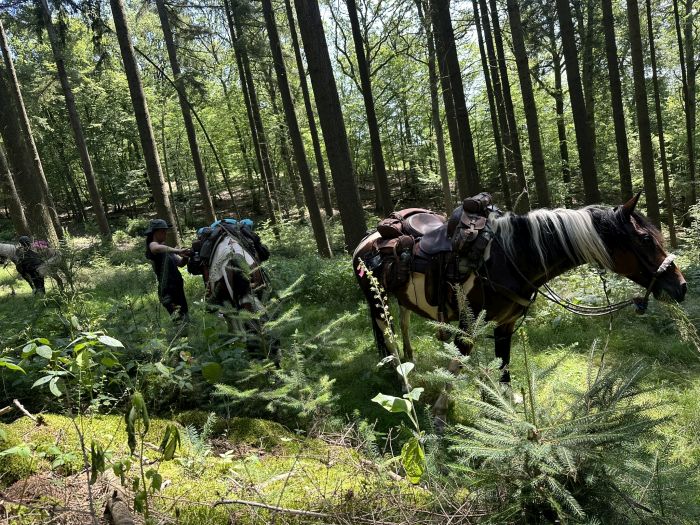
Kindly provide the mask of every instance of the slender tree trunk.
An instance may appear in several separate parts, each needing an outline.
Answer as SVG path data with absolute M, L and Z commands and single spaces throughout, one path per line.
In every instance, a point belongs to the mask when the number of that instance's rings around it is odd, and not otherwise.
M 642 168 L 648 217 L 655 225 L 660 226 L 660 217 L 654 163 L 650 124 L 648 109 L 646 84 L 639 14 L 637 0 L 627 0 L 627 14 L 629 26 L 629 33 L 633 71 L 636 112 L 637 116 Z
M 15 185 L 8 161 L 5 155 L 2 145 L 0 145 L 0 184 L 8 198 L 9 214 L 16 232 L 19 235 L 31 235 L 31 231 L 24 213 L 24 209 Z
M 296 61 L 301 89 L 310 133 L 312 141 L 322 197 L 327 218 L 333 216 L 333 207 L 327 177 L 316 124 L 315 117 L 311 103 L 304 65 L 298 40 L 296 26 L 290 0 L 285 0 L 285 5 L 288 23 L 290 28 L 291 39 Z
M 499 178 L 504 194 L 504 200 L 507 208 L 512 208 L 512 199 L 507 177 L 501 134 L 498 121 L 498 112 L 496 108 L 496 104 L 486 52 L 478 4 L 478 0 L 472 0 L 478 42 L 488 101 L 490 118 L 497 158 L 497 169 Z
M 664 193 L 669 231 L 670 243 L 673 248 L 677 247 L 675 224 L 673 213 L 673 207 L 670 186 L 670 178 L 666 156 L 663 121 L 657 72 L 656 53 L 655 46 L 651 4 L 650 0 L 646 0 L 648 39 L 649 37 L 650 57 L 651 65 L 656 117 L 657 130 L 659 139 L 659 148 L 663 179 Z
M 622 202 L 626 202 L 633 195 L 629 155 L 622 94 L 621 79 L 618 63 L 618 57 L 614 26 L 614 21 L 612 7 L 612 0 L 602 0 L 603 27 L 605 35 L 605 41 L 613 120 L 615 132 L 617 156 L 620 179 L 621 195 Z
M 583 11 L 584 1 L 578 2 L 578 9 L 577 15 L 580 15 L 579 20 L 579 32 L 582 44 L 582 84 L 586 109 L 586 120 L 588 127 L 592 150 L 595 156 L 597 149 L 595 114 L 595 91 L 594 87 L 595 67 L 593 56 L 594 45 L 593 44 L 593 31 L 595 31 L 594 16 L 595 4 L 593 0 L 585 0 L 586 18 L 585 25 L 583 18 Z
M 381 216 L 386 216 L 393 211 L 393 204 L 390 191 L 382 147 L 371 84 L 371 77 L 362 34 L 357 13 L 357 8 L 355 0 L 346 0 L 353 38 L 362 94 L 367 118 L 367 125 L 370 137 L 372 159 L 375 176 L 378 184 L 379 210 Z
M 128 83 L 147 171 L 155 203 L 156 213 L 170 224 L 175 225 L 175 219 L 171 208 L 163 174 L 161 168 L 151 121 L 127 23 L 123 0 L 110 0 L 114 22 Z M 168 242 L 172 244 L 179 244 L 179 236 L 177 230 L 171 228 L 168 232 Z
M 505 57 L 504 48 L 497 7 L 495 0 L 490 0 L 491 22 L 499 72 L 505 112 L 510 138 L 510 144 L 517 183 L 519 187 L 517 193 L 527 190 L 527 184 L 525 176 L 518 130 L 518 126 L 515 117 L 515 112 L 510 87 L 509 79 Z M 526 192 L 524 198 L 520 207 L 522 211 L 526 210 L 530 208 L 529 193 Z M 485 12 L 488 14 L 488 8 Z
M 167 144 L 165 132 L 165 106 L 161 112 L 161 145 L 163 153 L 163 165 L 165 173 L 165 176 L 169 190 L 169 194 L 176 228 L 181 237 L 183 231 L 175 199 L 175 194 L 170 175 L 167 150 Z M 178 190 L 183 191 L 178 182 L 176 177 L 176 182 Z M 186 210 L 185 212 L 185 221 L 186 219 Z M 165 105 L 165 99 L 164 101 L 164 107 Z
M 353 169 L 344 121 L 327 46 L 320 12 L 317 0 L 297 0 L 295 4 L 305 53 L 308 61 L 310 76 L 327 153 L 336 192 L 345 238 L 346 249 L 351 252 L 364 236 L 367 229 L 366 222 Z
M 442 42 L 441 51 L 441 60 L 444 60 L 451 90 L 459 136 L 460 153 L 463 157 L 464 173 L 464 179 L 458 181 L 461 197 L 465 198 L 479 191 L 480 183 L 477 167 L 471 130 L 464 92 L 450 12 L 449 0 L 432 0 L 433 17 L 435 32 L 440 35 L 438 39 Z
M 489 76 L 491 81 L 496 111 L 498 118 L 498 128 L 505 158 L 506 172 L 505 179 L 501 181 L 508 208 L 512 210 L 513 202 L 509 177 L 517 172 L 515 161 L 513 156 L 512 139 L 509 128 L 498 65 L 492 35 L 488 9 L 486 0 L 478 0 L 479 12 L 475 10 L 479 17 L 481 22 L 479 26 L 483 31 L 483 36 L 488 64 L 488 68 L 485 72 L 485 76 Z
M 585 102 L 582 87 L 573 25 L 569 0 L 556 0 L 557 11 L 559 16 L 560 28 L 569 89 L 569 95 L 573 114 L 579 159 L 586 205 L 600 202 L 600 194 L 595 163 L 593 146 L 590 138 Z
M 50 192 L 41 161 L 34 139 L 29 119 L 26 110 L 10 52 L 4 28 L 0 19 L 0 48 L 3 58 L 12 98 L 13 98 L 27 150 L 31 157 L 32 167 L 36 174 L 36 180 L 39 184 L 39 190 L 42 194 L 42 199 L 47 207 L 54 227 L 52 231 L 46 231 L 52 237 L 46 240 L 56 245 L 55 240 L 62 238 L 63 233 L 57 211 Z
M 566 129 L 566 125 L 564 113 L 564 100 L 561 74 L 562 70 L 561 58 L 558 51 L 558 45 L 555 36 L 553 21 L 550 21 L 549 34 L 554 76 L 554 90 L 555 108 L 560 155 L 562 174 L 562 178 L 565 188 L 565 203 L 568 208 L 573 205 L 571 193 L 571 176 Z
M 208 181 L 203 166 L 195 128 L 186 94 L 186 90 L 178 59 L 173 35 L 164 0 L 155 0 L 160 20 L 174 81 L 177 87 L 178 98 L 190 149 L 193 165 L 201 196 L 205 220 L 210 223 L 217 219 L 208 185 Z
M 465 190 L 463 189 L 467 178 L 461 147 L 459 131 L 457 123 L 457 119 L 450 81 L 448 66 L 447 67 L 445 46 L 438 20 L 433 3 L 431 1 L 430 7 L 433 30 L 433 36 L 435 40 L 435 47 L 441 88 L 450 144 L 455 170 L 455 178 L 457 182 L 457 193 L 461 195 Z
M 695 15 L 693 9 L 694 0 L 686 0 L 684 35 L 686 65 L 687 87 L 687 100 L 688 102 L 687 113 L 689 133 L 693 136 L 693 160 L 697 157 L 695 149 L 696 140 L 695 139 L 697 114 L 696 85 L 696 79 L 697 75 L 695 59 L 694 30 L 694 23 Z M 696 167 L 693 162 L 691 184 L 692 182 L 692 202 L 696 202 L 696 195 L 697 191 L 695 179 L 695 173 Z
M 103 238 L 109 242 L 111 238 L 111 231 L 102 202 L 102 198 L 98 187 L 90 156 L 70 83 L 69 83 L 61 46 L 52 21 L 50 9 L 46 0 L 41 0 L 42 13 L 57 69 L 57 72 L 62 89 L 73 134 L 79 154 L 88 190 L 100 233 Z
M 444 132 L 440 116 L 438 92 L 438 77 L 436 69 L 436 57 L 432 26 L 430 19 L 424 15 L 423 0 L 416 0 L 416 4 L 420 20 L 425 32 L 428 50 L 428 65 L 429 81 L 431 104 L 431 115 L 434 132 L 438 158 L 440 180 L 442 185 L 444 206 L 445 213 L 451 213 L 454 206 L 450 185 L 445 148 L 444 137 Z
M 248 78 L 249 68 L 245 67 L 244 58 L 247 54 L 240 40 L 239 28 L 237 27 L 229 1 L 224 0 L 224 5 L 235 55 L 242 90 L 254 146 L 262 181 L 266 204 L 271 222 L 276 227 L 278 221 L 273 200 L 274 183 L 273 174 L 268 152 L 266 139 L 260 117 L 257 96 L 252 79 Z
M 316 198 L 313 182 L 307 160 L 303 142 L 289 86 L 279 37 L 271 0 L 262 0 L 262 6 L 268 34 L 280 93 L 297 166 L 303 188 L 304 196 L 308 210 L 319 254 L 324 257 L 331 257 L 332 253 Z
M 539 122 L 527 54 L 525 47 L 520 11 L 518 0 L 508 0 L 507 4 L 514 52 L 520 83 L 526 120 L 528 129 L 528 137 L 533 168 L 533 174 L 537 196 L 537 202 L 540 207 L 551 207 L 544 157 L 541 143 Z
M 681 29 L 678 0 L 673 0 L 674 17 L 680 62 L 685 116 L 688 162 L 688 170 L 690 186 L 689 198 L 690 204 L 696 203 L 697 197 L 696 191 L 695 142 L 695 111 L 696 105 L 694 91 L 694 87 L 691 94 L 691 82 L 690 78 L 693 77 L 693 87 L 694 85 L 695 71 L 688 69 L 689 63 L 694 63 L 694 59 L 690 59 L 686 61 L 685 51 Z M 687 31 L 688 27 L 686 24 L 686 44 L 692 51 L 693 45 L 692 24 L 690 31 Z M 692 0 L 686 0 L 686 16 L 692 12 Z

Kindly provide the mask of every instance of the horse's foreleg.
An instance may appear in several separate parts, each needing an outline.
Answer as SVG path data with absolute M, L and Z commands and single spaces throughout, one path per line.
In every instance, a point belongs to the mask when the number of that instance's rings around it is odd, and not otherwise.
M 413 361 L 413 352 L 410 339 L 410 319 L 411 313 L 408 309 L 401 305 L 399 305 L 399 316 L 403 347 L 404 359 L 409 361 Z
M 496 357 L 501 359 L 502 363 L 501 364 L 502 373 L 501 380 L 502 383 L 510 383 L 509 364 L 510 360 L 511 344 L 514 328 L 514 323 L 510 323 L 498 326 L 494 329 L 495 345 L 495 353 Z

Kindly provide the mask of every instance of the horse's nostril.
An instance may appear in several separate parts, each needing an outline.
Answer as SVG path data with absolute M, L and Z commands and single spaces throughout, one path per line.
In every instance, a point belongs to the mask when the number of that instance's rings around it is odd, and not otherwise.
M 687 291 L 687 283 L 685 282 L 684 281 L 681 285 L 682 296 L 683 295 L 684 297 Z

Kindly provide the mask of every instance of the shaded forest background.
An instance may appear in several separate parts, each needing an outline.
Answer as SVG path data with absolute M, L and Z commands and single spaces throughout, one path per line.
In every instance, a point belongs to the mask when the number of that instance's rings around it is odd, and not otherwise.
M 446 0 L 318 1 L 174 0 L 165 2 L 4 0 L 1 12 L 3 26 L 0 107 L 2 203 L 16 231 L 56 241 L 64 226 L 108 237 L 130 218 L 159 215 L 177 225 L 180 232 L 212 221 L 217 216 L 251 216 L 271 222 L 306 217 L 311 221 L 320 255 L 331 255 L 325 221 L 339 213 L 347 248 L 354 246 L 366 230 L 365 211 L 380 215 L 415 204 L 448 211 L 463 197 L 486 189 L 505 208 L 525 211 L 530 207 L 617 203 L 644 188 L 647 214 L 657 224 L 665 224 L 675 245 L 674 222 L 683 221 L 696 198 L 695 152 L 696 146 L 697 7 L 692 0 L 601 1 L 479 0 L 451 3 Z

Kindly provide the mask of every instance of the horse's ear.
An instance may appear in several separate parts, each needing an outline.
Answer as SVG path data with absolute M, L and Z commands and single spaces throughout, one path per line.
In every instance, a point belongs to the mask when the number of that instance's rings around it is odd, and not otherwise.
M 641 191 L 631 198 L 624 204 L 620 207 L 618 211 L 625 219 L 629 219 L 637 204 L 642 192 Z

